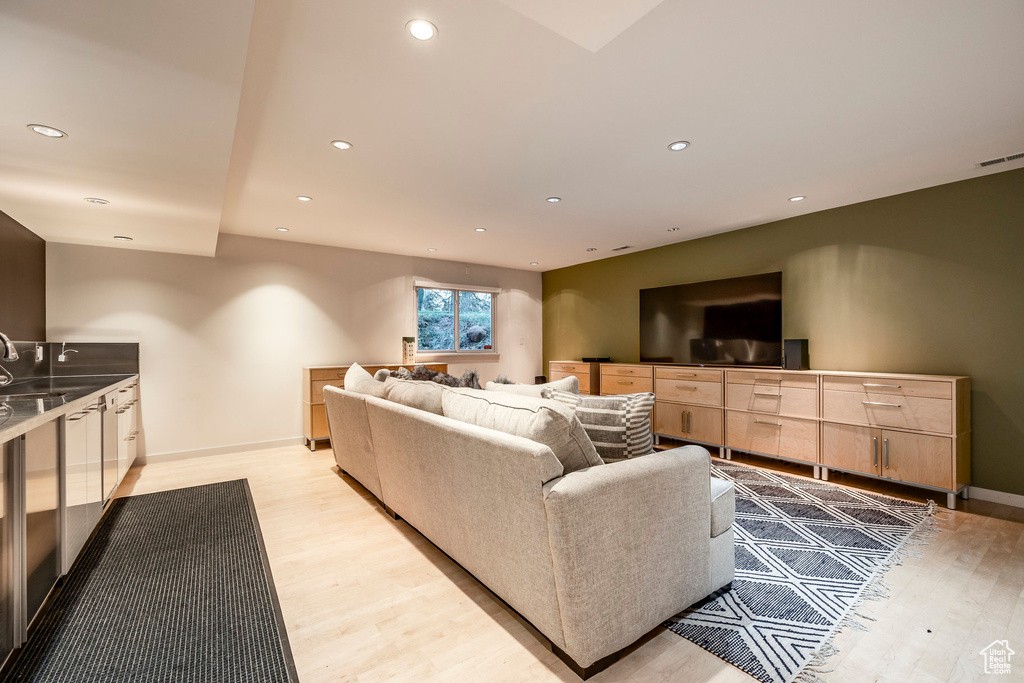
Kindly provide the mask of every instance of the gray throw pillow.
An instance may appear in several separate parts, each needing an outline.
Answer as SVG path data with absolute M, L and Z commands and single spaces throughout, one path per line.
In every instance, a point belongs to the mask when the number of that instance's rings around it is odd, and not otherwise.
M 549 447 L 562 465 L 564 474 L 593 466 L 604 464 L 572 409 L 555 401 L 500 392 L 493 392 L 467 389 L 447 389 L 442 392 L 444 416 L 460 421 L 526 438 Z
M 655 393 L 643 393 L 607 396 L 587 396 L 549 389 L 545 389 L 542 396 L 572 407 L 599 454 L 605 460 L 619 460 L 647 454 L 653 452 L 653 440 L 650 414 L 655 402 Z
M 543 390 L 547 388 L 577 394 L 579 394 L 579 379 L 575 376 L 567 376 L 567 377 L 544 384 L 516 384 L 492 382 L 487 382 L 485 386 L 485 390 L 490 391 L 497 391 L 541 398 Z

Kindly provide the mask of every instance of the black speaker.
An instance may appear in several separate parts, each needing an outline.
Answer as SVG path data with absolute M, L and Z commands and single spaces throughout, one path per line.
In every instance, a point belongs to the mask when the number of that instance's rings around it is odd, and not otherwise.
M 784 368 L 788 370 L 809 370 L 809 360 L 808 339 L 786 339 L 784 342 Z

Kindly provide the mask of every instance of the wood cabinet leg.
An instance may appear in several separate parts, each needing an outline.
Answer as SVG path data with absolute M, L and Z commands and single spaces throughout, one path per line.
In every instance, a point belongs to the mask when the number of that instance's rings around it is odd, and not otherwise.
M 957 494 L 954 492 L 947 493 L 947 498 L 946 507 L 951 510 L 956 510 L 956 502 Z
M 821 477 L 820 477 L 822 481 L 828 481 L 829 471 L 827 467 L 821 467 Z

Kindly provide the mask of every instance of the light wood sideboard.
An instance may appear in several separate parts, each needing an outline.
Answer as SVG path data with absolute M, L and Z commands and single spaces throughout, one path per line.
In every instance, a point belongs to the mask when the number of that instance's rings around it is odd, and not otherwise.
M 303 368 L 303 385 L 302 389 L 303 403 L 303 432 L 306 445 L 312 451 L 316 450 L 317 442 L 329 439 L 323 392 L 325 386 L 343 387 L 345 374 L 352 364 L 332 366 L 312 366 Z M 396 370 L 402 367 L 412 370 L 416 364 L 370 364 L 361 366 L 371 375 L 382 369 Z M 447 372 L 447 363 L 429 363 L 424 366 L 438 372 Z
M 580 393 L 587 395 L 596 395 L 600 393 L 600 372 L 599 363 L 594 363 L 578 361 L 550 361 L 549 366 L 549 381 L 555 381 L 571 376 L 576 376 L 579 382 Z
M 656 438 L 665 437 L 719 448 L 720 456 L 730 459 L 733 450 L 813 465 L 814 475 L 827 480 L 831 470 L 891 480 L 947 493 L 946 507 L 955 508 L 956 494 L 967 495 L 971 469 L 971 436 L 970 377 L 955 376 L 810 370 L 805 371 L 747 368 L 716 368 L 625 363 L 588 364 L 590 376 L 601 378 L 596 392 L 602 395 L 647 392 L 656 393 L 653 427 Z M 551 363 L 552 377 L 574 360 Z

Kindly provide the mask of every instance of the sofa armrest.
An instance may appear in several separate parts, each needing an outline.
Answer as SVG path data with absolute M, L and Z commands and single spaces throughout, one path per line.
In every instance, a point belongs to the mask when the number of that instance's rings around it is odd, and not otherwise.
M 706 448 L 689 446 L 574 472 L 545 484 L 545 503 L 558 600 L 567 652 L 583 668 L 631 644 L 659 624 L 707 595 L 710 578 L 710 457 Z

